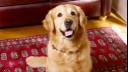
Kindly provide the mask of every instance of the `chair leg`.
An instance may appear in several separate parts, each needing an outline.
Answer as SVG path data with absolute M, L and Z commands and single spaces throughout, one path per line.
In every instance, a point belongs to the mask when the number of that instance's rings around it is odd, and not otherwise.
M 106 20 L 107 16 L 101 16 L 100 15 L 99 20 L 104 21 Z

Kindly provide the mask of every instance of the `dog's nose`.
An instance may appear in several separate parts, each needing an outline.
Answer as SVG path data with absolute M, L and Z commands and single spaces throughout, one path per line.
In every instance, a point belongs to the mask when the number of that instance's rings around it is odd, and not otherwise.
M 66 19 L 64 23 L 66 28 L 70 28 L 72 25 L 73 21 L 70 19 Z

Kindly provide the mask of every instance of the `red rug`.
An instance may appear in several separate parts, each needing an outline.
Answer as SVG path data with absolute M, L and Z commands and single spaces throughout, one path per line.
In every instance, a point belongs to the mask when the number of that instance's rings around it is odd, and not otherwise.
M 127 72 L 127 44 L 124 43 L 124 39 L 123 41 L 116 32 L 111 28 L 99 28 L 97 29 L 93 29 L 87 30 L 88 37 L 91 43 L 92 52 L 91 52 L 93 63 L 93 68 L 92 72 Z M 29 37 L 19 38 L 3 40 L 0 40 L 0 72 L 44 72 L 45 68 L 32 68 L 26 65 L 25 61 L 26 57 L 33 55 L 36 56 L 47 56 L 46 47 L 47 42 L 48 44 L 48 36 L 47 34 L 45 35 L 31 36 Z

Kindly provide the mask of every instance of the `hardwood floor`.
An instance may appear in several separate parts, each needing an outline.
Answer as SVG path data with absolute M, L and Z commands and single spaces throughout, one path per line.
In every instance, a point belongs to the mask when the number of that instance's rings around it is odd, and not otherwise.
M 35 35 L 39 35 L 48 33 L 43 27 L 42 25 L 34 25 L 32 26 L 26 26 L 18 27 L 8 28 L 4 28 L 0 29 L 0 40 L 12 38 L 17 38 L 22 37 Z M 93 18 L 95 19 L 90 19 L 88 20 L 88 24 L 86 26 L 87 29 L 97 28 L 106 27 L 110 27 L 114 26 L 120 29 L 122 33 L 125 33 L 123 34 L 127 35 L 127 22 L 123 21 L 120 17 L 113 13 L 111 13 L 107 18 L 105 21 L 101 21 L 97 19 Z

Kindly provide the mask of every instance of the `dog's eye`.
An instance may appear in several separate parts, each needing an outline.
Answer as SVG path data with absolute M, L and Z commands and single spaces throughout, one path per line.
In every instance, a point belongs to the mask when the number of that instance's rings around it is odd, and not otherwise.
M 58 15 L 56 16 L 61 17 L 62 15 L 62 13 L 58 13 Z
M 71 12 L 71 15 L 75 15 L 75 12 Z

